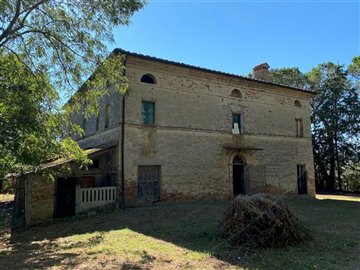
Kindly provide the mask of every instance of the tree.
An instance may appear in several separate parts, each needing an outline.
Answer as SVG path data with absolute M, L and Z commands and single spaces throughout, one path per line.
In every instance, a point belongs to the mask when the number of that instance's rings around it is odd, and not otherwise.
M 25 170 L 36 167 L 42 162 L 59 157 L 76 157 L 84 161 L 84 153 L 64 130 L 64 125 L 73 133 L 81 133 L 81 129 L 70 122 L 70 114 L 80 108 L 80 104 L 86 104 L 85 117 L 98 111 L 98 99 L 108 93 L 108 84 L 125 93 L 128 83 L 122 73 L 123 61 L 120 55 L 108 55 L 105 42 L 113 42 L 112 30 L 115 26 L 128 24 L 133 13 L 143 7 L 144 1 L 140 0 L 86 1 L 66 0 L 62 1 L 50 0 L 9 0 L 0 2 L 0 141 L 0 176 L 15 170 Z M 80 89 L 64 107 L 60 96 L 71 97 L 81 85 Z
M 312 70 L 308 75 L 312 87 L 317 93 L 313 100 L 313 111 L 312 116 L 315 164 L 319 188 L 325 184 L 327 190 L 331 190 L 336 189 L 343 190 L 343 173 L 345 167 L 356 159 L 360 149 L 359 139 L 360 123 L 359 89 L 353 88 L 347 72 L 343 65 L 328 63 L 322 64 Z
M 308 89 L 309 87 L 309 82 L 308 77 L 304 74 L 297 67 L 293 67 L 291 68 L 283 68 L 271 69 L 269 73 L 269 79 L 273 82 L 286 85 L 289 86 L 304 89 Z
M 74 158 L 79 161 L 86 162 L 86 156 L 77 144 L 64 134 L 63 123 L 65 123 L 64 114 L 59 111 L 57 107 L 58 97 L 57 93 L 43 73 L 35 74 L 30 71 L 18 60 L 12 55 L 2 55 L 0 58 L 0 68 L 1 72 L 0 81 L 0 131 L 0 178 L 3 178 L 6 173 L 13 172 L 22 172 L 38 168 L 40 164 L 58 157 L 63 157 Z M 71 128 L 76 129 L 77 127 L 72 124 Z M 13 76 L 16 72 L 17 76 Z

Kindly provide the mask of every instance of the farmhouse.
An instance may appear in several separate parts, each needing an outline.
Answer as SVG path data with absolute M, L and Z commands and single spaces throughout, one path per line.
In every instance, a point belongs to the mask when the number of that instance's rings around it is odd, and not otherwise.
M 100 115 L 85 120 L 82 113 L 73 116 L 73 120 L 85 129 L 85 136 L 76 138 L 83 148 L 88 150 L 93 163 L 88 170 L 74 169 L 71 174 L 59 177 L 54 181 L 43 181 L 44 175 L 32 174 L 26 176 L 23 182 L 19 181 L 18 188 L 19 212 L 25 213 L 25 223 L 30 224 L 54 217 L 72 215 L 114 200 L 118 193 L 124 192 L 126 206 L 160 202 L 217 199 L 230 199 L 239 194 L 262 192 L 278 194 L 315 194 L 312 146 L 310 126 L 310 99 L 314 96 L 312 92 L 269 82 L 268 76 L 268 64 L 261 64 L 254 68 L 254 79 L 160 59 L 118 49 L 113 52 L 125 55 L 125 69 L 129 84 L 128 92 L 124 96 L 114 90 L 100 101 Z

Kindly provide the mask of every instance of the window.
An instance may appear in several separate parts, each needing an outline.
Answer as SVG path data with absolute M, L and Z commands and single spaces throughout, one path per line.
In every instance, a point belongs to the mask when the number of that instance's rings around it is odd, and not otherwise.
M 107 104 L 105 107 L 105 129 L 109 127 L 110 110 L 110 104 Z
M 146 74 L 141 77 L 141 82 L 151 84 L 156 84 L 156 81 L 154 76 L 150 74 Z
M 233 134 L 240 134 L 241 132 L 241 114 L 232 114 L 232 130 Z
M 295 119 L 296 127 L 296 137 L 302 137 L 304 136 L 303 131 L 303 120 L 301 118 L 297 118 Z
M 143 101 L 142 104 L 142 112 L 141 110 L 142 116 L 142 124 L 145 125 L 154 125 L 155 123 L 155 103 L 153 102 L 147 101 Z
M 232 89 L 231 95 L 232 97 L 241 98 L 242 98 L 242 94 L 241 93 L 238 89 L 234 89 L 233 91 Z
M 295 100 L 294 102 L 294 106 L 297 107 L 301 108 L 302 106 L 300 101 L 299 100 Z
M 86 132 L 87 121 L 85 115 L 83 118 L 83 126 L 84 136 Z
M 100 130 L 99 129 L 99 115 L 97 115 L 96 118 L 96 131 Z
M 99 160 L 97 159 L 93 159 L 92 162 L 93 163 L 89 165 L 88 168 L 91 169 L 95 169 L 99 168 Z

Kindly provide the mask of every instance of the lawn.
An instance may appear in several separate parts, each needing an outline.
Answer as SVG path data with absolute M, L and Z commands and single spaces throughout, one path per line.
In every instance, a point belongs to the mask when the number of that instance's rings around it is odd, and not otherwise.
M 306 197 L 286 199 L 296 216 L 300 218 L 311 231 L 314 236 L 313 240 L 295 247 L 279 249 L 266 249 L 254 251 L 229 246 L 225 241 L 217 236 L 216 228 L 227 202 L 209 202 L 160 206 L 128 209 L 121 211 L 105 212 L 89 218 L 79 217 L 58 221 L 52 224 L 35 227 L 16 233 L 3 233 L 0 240 L 0 269 L 170 269 L 360 269 L 360 202 L 325 200 L 317 200 Z

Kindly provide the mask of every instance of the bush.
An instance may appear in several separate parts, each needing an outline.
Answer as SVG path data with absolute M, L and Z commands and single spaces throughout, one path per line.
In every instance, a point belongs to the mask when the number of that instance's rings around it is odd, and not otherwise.
M 310 239 L 310 235 L 294 216 L 282 201 L 266 194 L 256 194 L 254 195 L 240 195 L 233 200 L 224 213 L 224 217 L 219 226 L 219 232 L 221 236 L 225 238 L 231 243 L 237 245 L 244 245 L 252 247 L 282 247 L 295 245 L 304 241 Z

